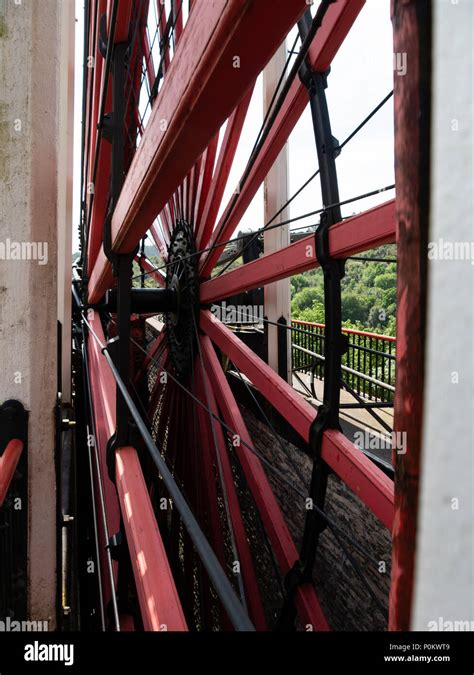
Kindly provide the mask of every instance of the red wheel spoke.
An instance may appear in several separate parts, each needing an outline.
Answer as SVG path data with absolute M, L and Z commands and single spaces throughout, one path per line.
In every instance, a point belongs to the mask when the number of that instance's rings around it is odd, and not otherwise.
M 314 235 L 310 235 L 285 248 L 262 256 L 258 259 L 204 283 L 201 287 L 201 303 L 206 304 L 254 288 L 318 267 L 315 249 Z M 329 234 L 329 245 L 332 256 L 342 258 L 388 243 L 393 243 L 396 237 L 395 202 L 392 200 L 365 212 L 342 221 L 331 227 Z
M 326 462 L 365 504 L 371 511 L 390 531 L 392 527 L 394 514 L 394 482 L 386 475 L 344 436 L 341 432 L 332 429 L 326 431 L 324 435 L 323 444 L 321 455 Z
M 316 417 L 316 411 L 289 385 L 284 381 L 264 362 L 208 311 L 201 313 L 201 326 L 206 333 L 250 380 L 264 396 L 307 442 L 309 440 L 311 427 Z M 326 432 L 321 456 L 326 462 L 385 525 L 390 529 L 393 516 L 393 482 L 359 450 L 339 432 Z
M 213 456 L 212 450 L 213 446 L 213 438 L 209 420 L 203 408 L 198 406 L 197 411 L 200 432 L 203 440 L 202 448 L 203 470 L 203 474 L 207 479 L 208 499 L 209 531 L 215 552 L 222 565 L 225 566 L 225 556 L 224 541 L 218 509 L 218 503 L 216 485 L 214 479 Z M 203 401 L 203 393 L 200 374 L 196 365 L 197 395 Z
M 145 630 L 150 631 L 168 630 L 173 631 L 186 631 L 187 627 L 167 558 L 153 511 L 136 450 L 132 446 L 118 449 L 116 456 L 116 475 L 117 487 L 134 576 Z
M 252 96 L 254 88 L 254 83 L 249 90 L 228 121 L 226 129 L 209 192 L 204 209 L 200 231 L 202 234 L 197 239 L 198 248 L 205 248 L 209 242 L 228 179 Z
M 209 243 L 213 246 L 230 238 L 275 161 L 308 103 L 307 87 L 297 78 L 293 84 L 283 106 L 278 115 L 247 179 L 240 189 L 237 199 L 231 199 Z M 366 0 L 344 0 L 329 7 L 320 31 L 318 31 L 310 48 L 308 56 L 315 71 L 324 72 L 328 69 L 335 55 L 358 15 Z M 220 246 L 208 253 L 201 271 L 203 277 L 210 275 L 224 249 Z
M 201 328 L 211 339 L 249 379 L 261 393 L 295 429 L 303 439 L 308 440 L 310 428 L 316 416 L 316 410 L 271 368 L 237 337 L 208 311 L 201 311 Z
M 150 119 L 124 183 L 112 220 L 112 247 L 117 252 L 130 251 L 136 245 L 217 131 L 270 58 L 273 52 L 306 7 L 304 0 L 287 0 L 275 13 L 273 0 L 254 0 L 243 6 L 240 0 L 221 0 L 215 3 L 197 3 L 190 15 L 176 54 L 152 111 Z M 90 278 L 90 300 L 97 301 L 111 284 L 111 268 L 102 251 L 98 257 Z M 235 54 L 240 56 L 241 68 L 232 67 Z M 229 81 L 229 86 L 223 88 L 222 81 Z M 265 31 L 259 29 L 264 25 Z
M 200 159 L 200 168 L 198 175 L 196 201 L 196 208 L 193 219 L 196 236 L 196 240 L 199 246 L 202 219 L 205 206 L 211 186 L 213 178 L 214 165 L 216 156 L 219 137 L 219 132 L 213 138 Z
M 223 488 L 227 500 L 241 571 L 250 616 L 257 630 L 267 630 L 267 624 L 258 586 L 253 562 L 246 533 L 227 449 L 227 445 L 221 426 L 214 417 L 211 422 L 214 429 L 214 434 L 210 433 L 206 447 L 214 448 L 214 438 L 216 442 L 215 452 L 217 453 L 216 462 L 220 465 L 222 472 Z M 198 391 L 200 400 L 206 404 L 215 417 L 219 417 L 215 396 L 206 373 L 197 368 L 199 372 L 199 386 Z M 205 418 L 205 411 L 200 407 L 201 415 Z M 213 474 L 207 472 L 207 477 Z
M 247 480 L 281 569 L 285 575 L 298 558 L 297 550 L 261 463 L 254 453 L 245 446 L 254 447 L 239 409 L 208 336 L 204 336 L 202 340 L 203 353 L 206 369 L 226 423 L 234 430 L 244 444 L 236 447 L 236 452 Z M 304 621 L 311 624 L 315 630 L 328 630 L 328 625 L 320 606 L 314 588 L 309 584 L 304 584 L 298 588 L 296 603 Z
M 23 450 L 23 441 L 16 439 L 12 439 L 7 445 L 0 457 L 0 508 L 2 507 L 10 486 L 10 484 L 14 475 Z
M 114 42 L 117 43 L 123 42 L 128 39 L 133 6 L 134 4 L 134 0 L 122 0 L 118 4 L 114 38 Z M 107 29 L 109 35 L 110 33 L 111 21 L 113 10 L 114 0 L 107 0 Z
M 148 352 L 148 354 L 143 361 L 141 370 L 137 374 L 135 381 L 139 381 L 144 372 L 146 371 L 150 364 L 155 358 L 160 348 L 164 346 L 165 342 L 165 333 L 163 330 L 154 341 Z

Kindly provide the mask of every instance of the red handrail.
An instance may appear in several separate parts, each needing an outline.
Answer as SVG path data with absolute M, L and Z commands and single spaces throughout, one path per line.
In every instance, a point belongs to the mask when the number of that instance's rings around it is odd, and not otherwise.
M 8 444 L 0 458 L 0 507 L 3 506 L 4 501 L 8 492 L 11 482 L 16 470 L 24 446 L 22 441 L 17 439 L 12 439 Z
M 342 328 L 342 332 L 379 339 L 387 341 L 395 342 L 396 338 L 393 336 L 389 336 L 381 334 L 377 334 L 363 331 L 355 330 L 357 329 Z M 313 322 L 292 319 L 292 323 L 309 326 L 324 328 L 325 324 Z

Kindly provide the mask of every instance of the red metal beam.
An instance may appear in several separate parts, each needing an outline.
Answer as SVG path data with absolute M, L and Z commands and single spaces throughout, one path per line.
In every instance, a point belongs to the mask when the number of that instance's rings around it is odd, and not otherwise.
M 246 181 L 240 184 L 240 190 L 237 200 L 231 199 L 220 220 L 210 241 L 211 246 L 225 241 L 231 237 L 267 174 L 277 158 L 309 101 L 306 88 L 297 77 L 294 82 Z M 320 30 L 316 34 L 309 53 L 312 66 L 316 71 L 325 72 L 330 64 L 364 4 L 366 0 L 340 0 L 329 7 Z M 204 256 L 201 270 L 202 276 L 206 277 L 210 275 L 224 248 L 218 247 Z
M 199 243 L 199 232 L 202 228 L 201 227 L 202 218 L 209 191 L 212 183 L 214 167 L 219 137 L 219 133 L 216 133 L 200 159 L 201 161 L 197 188 L 196 203 L 196 208 L 194 216 L 194 224 L 197 240 Z
M 309 430 L 316 416 L 316 410 L 303 397 L 286 382 L 268 365 L 207 310 L 200 313 L 200 327 L 222 350 L 249 379 L 265 397 L 306 441 L 309 437 Z
M 392 480 L 388 477 L 340 432 L 332 429 L 326 431 L 324 435 L 321 455 L 323 459 L 363 502 L 369 509 L 387 528 L 391 531 L 394 515 L 394 485 Z
M 132 11 L 134 0 L 118 0 L 118 8 L 117 13 L 114 40 L 114 44 L 128 41 L 127 40 L 129 35 L 131 16 L 132 18 Z M 112 13 L 113 6 L 115 0 L 107 0 L 107 22 L 108 34 L 110 34 Z
M 88 240 L 88 255 L 87 266 L 89 275 L 92 269 L 102 242 L 102 227 L 107 205 L 111 150 L 109 143 L 101 143 L 99 151 L 95 185 L 93 180 L 94 176 L 94 163 L 98 138 L 99 109 L 102 92 L 106 86 L 106 94 L 105 113 L 110 113 L 112 91 L 109 85 L 109 77 L 104 83 L 104 60 L 99 49 L 99 41 L 97 36 L 96 45 L 91 44 L 90 48 L 94 61 L 94 68 L 89 70 L 91 81 L 91 86 L 88 96 L 92 98 L 91 116 L 87 118 L 90 126 L 90 143 L 88 149 L 88 174 L 86 178 L 86 192 L 85 197 L 88 215 L 92 207 L 90 230 Z M 99 35 L 101 15 L 106 11 L 106 0 L 98 0 L 96 35 Z M 91 38 L 94 32 L 93 20 L 94 14 L 91 14 Z
M 212 233 L 233 162 L 254 89 L 254 82 L 229 119 L 226 128 L 216 167 L 206 202 L 201 225 L 197 240 L 198 250 L 206 247 Z
M 427 276 L 427 242 L 430 228 L 429 217 L 430 174 L 431 64 L 431 3 L 419 3 L 414 0 L 393 1 L 391 5 L 394 39 L 394 52 L 404 52 L 410 65 L 404 77 L 394 77 L 396 207 L 398 239 L 397 294 L 397 329 L 396 388 L 394 406 L 394 429 L 406 435 L 406 450 L 404 454 L 394 453 L 393 460 L 395 468 L 395 518 L 393 531 L 392 578 L 389 603 L 389 630 L 411 631 L 412 604 L 416 560 L 420 470 L 422 443 L 425 360 Z M 424 447 L 425 459 L 429 461 L 429 448 Z
M 316 417 L 316 411 L 307 401 L 276 373 L 225 326 L 207 311 L 202 311 L 200 321 L 201 328 L 223 352 L 249 379 L 260 392 L 292 426 L 304 440 L 309 441 L 311 427 Z M 393 482 L 358 449 L 339 432 L 331 430 L 325 433 L 322 451 L 322 457 L 327 463 L 379 519 L 382 523 L 391 528 L 393 516 Z
M 2 506 L 6 497 L 12 480 L 14 475 L 23 450 L 23 441 L 15 439 L 8 443 L 0 459 L 0 507 Z
M 91 385 L 97 444 L 106 509 L 106 515 L 109 532 L 117 532 L 120 527 L 120 510 L 124 521 L 141 608 L 146 630 L 160 630 L 160 625 L 168 624 L 168 630 L 186 630 L 180 615 L 180 607 L 176 604 L 174 584 L 171 579 L 161 540 L 136 452 L 133 448 L 121 448 L 116 453 L 116 489 L 109 477 L 106 459 L 107 442 L 115 430 L 116 396 L 115 381 L 99 345 L 94 337 L 90 334 L 88 348 L 89 352 Z M 106 343 L 99 316 L 94 314 L 89 320 L 94 331 L 101 342 Z M 108 542 L 101 542 L 103 552 Z
M 99 113 L 100 101 L 104 87 L 106 87 L 106 96 L 105 115 L 111 111 L 112 97 L 112 88 L 110 84 L 110 75 L 104 83 L 104 67 L 105 61 L 100 53 L 97 39 L 97 45 L 95 55 L 95 66 L 93 70 L 93 103 L 89 168 L 88 187 L 90 187 L 93 178 L 94 162 L 96 143 L 100 142 L 95 183 L 93 187 L 94 197 L 92 201 L 88 190 L 87 204 L 92 204 L 92 210 L 88 240 L 87 263 L 89 274 L 93 268 L 102 244 L 103 234 L 103 224 L 105 219 L 108 203 L 110 174 L 111 170 L 111 144 L 102 140 L 97 132 L 99 121 L 98 117 Z M 115 36 L 115 43 L 126 41 L 129 34 L 133 0 L 120 0 L 118 8 Z M 98 15 L 98 24 L 103 13 L 107 12 L 107 20 L 108 30 L 110 33 L 110 23 L 113 1 L 108 0 L 106 8 L 105 0 L 100 0 Z
M 89 370 L 91 389 L 91 403 L 93 411 L 95 431 L 96 435 L 95 439 L 100 475 L 94 470 L 98 495 L 100 486 L 104 491 L 105 515 L 108 533 L 117 533 L 120 529 L 120 509 L 115 487 L 109 477 L 106 459 L 106 450 L 108 441 L 115 431 L 116 393 L 116 388 L 114 379 L 103 354 L 92 334 L 88 338 L 88 350 Z M 111 602 L 111 595 L 106 548 L 109 544 L 103 527 L 102 518 L 98 518 L 100 545 L 100 562 L 103 573 L 105 603 Z M 89 312 L 89 320 L 94 331 L 102 343 L 106 342 L 99 316 L 95 313 L 91 317 Z M 113 560 L 114 579 L 117 579 L 118 562 Z M 99 503 L 96 508 L 102 509 Z
M 213 428 L 213 433 L 209 434 L 207 441 L 207 450 L 215 455 L 215 463 L 220 467 L 222 483 L 221 489 L 224 497 L 227 501 L 240 567 L 249 613 L 256 630 L 263 631 L 268 629 L 254 566 L 241 511 L 232 468 L 222 427 L 215 418 L 220 416 L 214 392 L 206 372 L 199 368 L 196 372 L 198 383 L 198 395 L 200 399 L 211 411 L 215 417 L 207 421 Z M 200 406 L 201 417 L 208 415 Z
M 88 256 L 87 260 L 88 270 L 92 270 L 102 244 L 103 236 L 103 225 L 106 215 L 109 196 L 109 186 L 111 167 L 111 145 L 107 142 L 101 142 L 99 150 L 98 158 L 96 182 L 93 187 L 94 195 L 92 206 L 91 222 L 88 239 Z M 111 106 L 111 89 L 109 88 L 107 99 L 106 110 L 109 110 Z
M 208 337 L 203 335 L 202 341 L 203 353 L 206 369 L 225 422 L 240 438 L 241 443 L 235 449 L 261 517 L 282 573 L 286 575 L 298 558 L 298 552 L 259 458 L 252 452 L 253 444 L 239 409 L 213 347 Z M 329 627 L 316 595 L 314 587 L 310 584 L 305 584 L 298 587 L 296 594 L 296 605 L 300 615 L 305 624 L 311 624 L 316 631 L 328 631 Z
M 116 450 L 116 483 L 125 530 L 144 627 L 145 631 L 186 631 L 187 627 L 183 612 L 151 503 L 136 450 L 132 447 L 124 447 Z
M 190 15 L 144 134 L 125 181 L 112 221 L 112 238 L 114 252 L 131 252 L 165 204 L 210 142 L 222 123 L 232 112 L 291 27 L 297 20 L 307 5 L 303 0 L 249 0 L 245 4 L 239 0 L 216 0 L 211 3 L 196 3 Z M 94 302 L 102 297 L 112 280 L 111 266 L 101 250 L 90 279 L 90 301 Z
M 140 368 L 137 372 L 134 378 L 135 383 L 139 382 L 141 378 L 145 373 L 151 362 L 152 362 L 163 343 L 166 335 L 163 330 L 154 340 L 145 357 L 144 358 Z
M 316 257 L 314 235 L 310 235 L 285 248 L 262 256 L 258 259 L 202 284 L 200 294 L 201 303 L 206 304 L 254 288 L 315 268 L 319 265 Z M 333 257 L 342 258 L 388 243 L 393 243 L 396 237 L 395 216 L 395 204 L 392 200 L 381 205 L 336 224 L 329 230 L 329 246 Z

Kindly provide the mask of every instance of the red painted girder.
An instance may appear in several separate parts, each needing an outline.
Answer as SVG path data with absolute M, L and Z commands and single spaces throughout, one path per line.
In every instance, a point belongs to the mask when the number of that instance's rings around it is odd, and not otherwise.
M 109 192 L 108 186 L 110 178 L 111 166 L 111 145 L 106 141 L 102 141 L 100 145 L 97 170 L 96 183 L 94 187 L 94 198 L 92 204 L 91 224 L 88 239 L 88 256 L 87 263 L 89 271 L 93 269 L 97 257 L 102 245 L 103 237 L 103 226 L 107 211 Z M 107 102 L 111 104 L 111 92 L 110 88 L 107 97 Z
M 200 231 L 197 240 L 198 249 L 205 248 L 212 234 L 213 230 L 235 155 L 252 96 L 255 83 L 252 83 L 241 102 L 234 111 L 228 121 L 212 181 L 204 209 Z
M 135 0 L 118 0 L 118 7 L 116 19 L 114 39 L 115 44 L 127 41 L 129 35 L 130 23 L 132 16 L 132 8 Z M 107 21 L 108 33 L 110 35 L 112 11 L 115 0 L 108 0 L 107 5 Z
M 423 438 L 423 427 L 426 373 L 427 305 L 429 268 L 426 259 L 426 234 L 431 226 L 429 203 L 433 196 L 430 186 L 430 147 L 426 140 L 429 130 L 429 119 L 436 110 L 431 91 L 433 75 L 431 64 L 425 55 L 431 52 L 432 3 L 420 3 L 413 0 L 391 2 L 394 52 L 405 52 L 410 66 L 404 77 L 394 77 L 395 157 L 396 205 L 398 238 L 397 255 L 397 322 L 396 387 L 394 406 L 394 430 L 404 433 L 407 451 L 403 453 L 392 452 L 396 487 L 395 515 L 392 536 L 393 543 L 391 583 L 389 603 L 389 630 L 407 631 L 412 629 L 414 616 L 414 596 L 420 596 L 420 589 L 416 593 L 417 561 L 420 540 L 419 519 L 423 496 L 420 492 L 423 476 L 430 461 L 430 450 Z M 453 451 L 456 434 L 453 426 Z M 433 512 L 429 518 L 437 518 Z
M 225 568 L 226 562 L 225 549 L 221 521 L 218 504 L 218 497 L 216 481 L 213 479 L 215 474 L 214 467 L 214 455 L 213 451 L 214 443 L 212 429 L 208 414 L 199 404 L 196 409 L 199 426 L 200 437 L 202 440 L 201 448 L 202 470 L 204 474 L 203 478 L 208 482 L 206 511 L 207 519 L 207 527 L 213 548 L 222 566 Z M 195 366 L 196 395 L 201 401 L 206 402 L 206 397 L 203 390 L 201 373 L 198 362 Z
M 216 455 L 215 462 L 220 469 L 223 486 L 222 491 L 226 496 L 242 578 L 246 602 L 249 610 L 249 614 L 256 629 L 260 631 L 268 630 L 267 623 L 258 585 L 253 561 L 241 512 L 240 505 L 226 443 L 221 424 L 214 418 L 219 416 L 217 402 L 208 376 L 200 367 L 197 371 L 198 387 L 198 397 L 210 410 L 215 417 L 211 420 L 208 414 L 199 405 L 202 415 L 208 415 L 208 422 L 213 425 L 214 432 L 208 440 L 208 446 L 212 453 Z M 203 342 L 209 341 L 208 337 L 204 337 Z
M 95 438 L 105 504 L 105 514 L 109 535 L 118 532 L 120 528 L 120 509 L 116 489 L 109 477 L 106 459 L 106 452 L 107 442 L 115 430 L 116 400 L 116 386 L 113 376 L 99 345 L 91 333 L 89 334 L 87 348 L 88 352 L 91 393 L 91 403 L 94 417 L 96 437 Z M 105 602 L 110 601 L 111 597 L 106 550 L 108 543 L 101 518 L 97 518 L 101 545 L 100 550 L 100 562 L 103 572 Z M 106 342 L 99 316 L 91 311 L 88 319 L 94 331 L 102 343 Z M 118 562 L 113 560 L 114 579 L 117 579 Z M 98 487 L 99 476 L 95 475 Z M 98 503 L 97 508 L 102 508 Z
M 209 311 L 205 310 L 200 313 L 200 327 L 222 350 L 230 359 L 249 379 L 261 393 L 293 427 L 305 441 L 309 438 L 309 430 L 316 416 L 316 410 L 303 398 L 304 397 L 286 382 L 267 364 L 261 359 Z
M 195 4 L 154 107 L 146 129 L 125 181 L 112 221 L 112 235 L 113 249 L 117 252 L 132 251 L 138 242 L 225 120 L 231 113 L 307 5 L 303 0 L 249 0 L 245 4 L 239 0 L 215 0 Z M 89 281 L 90 301 L 99 300 L 112 282 L 111 266 L 101 251 Z M 240 58 L 240 68 L 236 68 L 235 55 Z
M 316 256 L 314 241 L 314 235 L 310 235 L 284 248 L 262 256 L 258 259 L 201 284 L 200 299 L 203 305 L 254 288 L 315 268 L 319 265 Z M 340 222 L 331 227 L 329 233 L 329 245 L 331 254 L 335 257 L 342 258 L 377 247 L 383 244 L 395 242 L 396 235 L 394 199 L 362 213 Z
M 136 450 L 132 447 L 123 447 L 116 450 L 116 481 L 122 515 L 141 612 L 145 631 L 187 631 L 186 622 L 154 513 Z
M 201 487 L 200 494 L 201 500 L 205 502 L 206 510 L 206 521 L 209 533 L 209 540 L 218 559 L 224 569 L 227 564 L 224 541 L 223 524 L 220 512 L 219 495 L 217 489 L 218 481 L 213 479 L 216 475 L 214 442 L 211 424 L 208 413 L 200 406 L 196 406 L 200 437 L 200 448 L 197 454 L 202 463 L 200 470 Z M 196 396 L 203 401 L 207 400 L 202 388 L 202 379 L 200 371 L 200 364 L 196 361 L 195 369 Z M 222 630 L 228 631 L 234 629 L 226 614 L 219 607 L 222 618 Z M 209 613 L 209 603 L 204 606 L 207 616 Z M 210 626 L 208 615 L 206 618 Z M 201 489 L 205 484 L 205 490 Z
M 311 427 L 316 417 L 316 411 L 305 399 L 280 377 L 233 333 L 207 310 L 201 312 L 200 321 L 201 328 L 223 352 L 248 378 L 260 392 L 291 425 L 305 441 L 309 441 Z M 335 472 L 385 525 L 390 529 L 393 517 L 393 482 L 341 433 L 331 430 L 326 432 L 323 444 L 322 457 Z
M 6 497 L 12 480 L 14 475 L 23 450 L 23 441 L 16 439 L 12 439 L 7 445 L 0 459 L 0 507 L 2 506 Z
M 363 502 L 376 517 L 391 531 L 394 515 L 394 482 L 387 476 L 348 439 L 339 431 L 331 429 L 325 432 L 323 440 L 321 455 L 323 459 Z
M 120 520 L 114 485 L 109 479 L 106 461 L 106 444 L 115 431 L 116 419 L 116 388 L 115 381 L 101 349 L 93 335 L 89 335 L 88 342 L 88 355 L 89 359 L 92 401 L 96 432 L 96 442 L 98 449 L 107 508 L 106 508 L 108 519 L 110 519 L 109 526 L 112 532 L 119 531 L 115 528 L 120 526 Z M 94 313 L 94 316 L 88 319 L 94 331 L 103 345 L 106 341 L 98 314 Z
M 116 452 L 116 476 L 117 490 L 109 479 L 106 460 L 106 449 L 107 441 L 115 430 L 115 398 L 116 392 L 115 381 L 105 358 L 96 340 L 90 334 L 88 347 L 89 351 L 92 397 L 99 455 L 106 507 L 106 514 L 109 532 L 117 532 L 120 526 L 120 516 L 118 494 L 131 554 L 137 588 L 146 630 L 160 630 L 160 624 L 168 624 L 168 630 L 187 630 L 180 617 L 180 607 L 176 605 L 174 597 L 175 590 L 170 581 L 164 551 L 136 453 L 133 448 L 122 448 Z M 103 344 L 105 339 L 100 320 L 97 314 L 89 318 L 93 329 Z
M 88 271 L 92 269 L 102 242 L 103 232 L 103 224 L 107 209 L 111 163 L 111 145 L 107 141 L 101 140 L 99 149 L 95 184 L 93 178 L 96 143 L 98 139 L 97 130 L 99 110 L 99 94 L 101 90 L 104 60 L 97 49 L 96 56 L 96 66 L 94 70 L 94 89 L 92 118 L 91 141 L 89 157 L 89 175 L 87 179 L 87 189 L 86 198 L 89 210 L 92 207 L 88 245 Z M 105 113 L 110 112 L 112 104 L 112 88 L 108 85 L 106 97 Z M 93 201 L 91 197 L 91 185 L 93 190 Z
M 92 208 L 92 214 L 88 242 L 88 255 L 87 264 L 89 274 L 93 268 L 103 241 L 103 224 L 105 219 L 108 203 L 109 184 L 111 167 L 111 144 L 103 139 L 100 142 Z M 94 79 L 93 120 L 89 163 L 90 173 L 88 181 L 92 183 L 96 143 L 99 138 L 97 131 L 97 126 L 99 122 L 100 97 L 105 86 L 107 87 L 105 113 L 110 112 L 112 103 L 112 89 L 109 76 L 106 84 L 104 80 L 104 70 L 105 60 L 101 55 L 97 45 L 95 57 Z M 133 0 L 119 0 L 115 37 L 115 43 L 122 42 L 127 39 L 131 22 Z M 99 5 L 98 20 L 100 24 L 100 17 L 106 10 L 109 29 L 111 16 L 112 2 L 109 0 L 105 11 L 105 0 L 101 0 Z
M 201 226 L 204 209 L 212 182 L 215 161 L 219 137 L 219 132 L 213 138 L 203 154 L 201 160 L 197 189 L 196 202 L 196 208 L 194 216 L 194 227 L 196 234 L 196 240 L 199 241 L 200 237 L 199 233 L 202 228 Z
M 225 422 L 240 437 L 241 443 L 235 449 L 262 520 L 281 570 L 284 575 L 289 571 L 298 558 L 298 552 L 259 458 L 252 452 L 253 444 L 239 409 L 213 347 L 208 337 L 204 335 L 202 339 L 203 355 L 206 369 Z M 317 598 L 315 590 L 311 584 L 305 584 L 298 587 L 296 598 L 296 605 L 304 623 L 312 625 L 314 630 L 321 631 L 330 630 Z
M 211 246 L 225 241 L 231 237 L 267 174 L 277 158 L 309 101 L 306 87 L 296 78 L 247 179 L 244 184 L 240 184 L 240 190 L 237 200 L 231 199 L 214 231 L 214 235 L 210 242 Z M 316 71 L 325 72 L 330 64 L 364 4 L 366 0 L 340 0 L 329 7 L 320 30 L 316 34 L 309 53 L 312 66 Z M 203 277 L 209 277 L 224 248 L 218 247 L 204 256 L 201 272 Z
M 134 378 L 135 383 L 139 382 L 141 378 L 150 364 L 153 360 L 158 351 L 162 345 L 165 337 L 165 333 L 161 332 L 154 340 L 152 345 L 149 349 L 144 359 L 140 369 L 137 372 Z
M 143 127 L 140 119 L 139 108 L 140 89 L 142 80 L 143 54 L 141 46 L 142 42 L 142 37 L 146 32 L 146 22 L 149 4 L 149 0 L 135 0 L 134 4 L 133 19 L 133 35 L 136 36 L 131 45 L 131 52 L 128 59 L 127 74 L 125 84 L 125 108 L 124 123 L 125 127 L 129 131 L 125 134 L 124 157 L 124 173 L 127 173 L 136 150 L 135 141 L 137 134 L 143 135 Z

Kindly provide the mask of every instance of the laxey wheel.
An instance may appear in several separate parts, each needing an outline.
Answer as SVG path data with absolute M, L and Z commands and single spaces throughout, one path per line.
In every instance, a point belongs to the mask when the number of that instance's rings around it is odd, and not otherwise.
M 82 261 L 88 282 L 81 290 L 91 309 L 86 330 L 98 460 L 95 478 L 104 485 L 105 537 L 121 531 L 127 545 L 111 564 L 101 555 L 107 625 L 128 622 L 148 630 L 230 630 L 237 627 L 271 630 L 385 629 L 390 567 L 381 572 L 380 561 L 390 561 L 390 529 L 393 517 L 393 480 L 342 434 L 337 421 L 341 351 L 331 335 L 340 332 L 340 260 L 395 240 L 394 200 L 342 219 L 335 164 L 342 145 L 334 146 L 324 93 L 329 66 L 365 3 L 361 0 L 322 2 L 309 9 L 304 0 L 203 1 L 166 3 L 131 0 L 105 16 L 95 69 L 88 74 L 87 97 L 101 101 L 102 81 L 109 82 L 103 113 L 112 113 L 112 122 L 98 130 L 89 123 L 84 146 L 94 190 L 85 199 Z M 324 402 L 319 408 L 269 366 L 238 321 L 224 322 L 218 308 L 249 297 L 247 293 L 322 265 L 325 279 L 327 339 Z M 315 227 L 286 247 L 274 252 L 251 255 L 265 227 L 240 240 L 237 235 L 244 215 L 308 104 L 313 114 L 323 199 Z M 293 42 L 284 72 L 247 164 L 226 204 L 224 198 L 258 76 L 289 33 Z M 157 449 L 152 457 L 134 416 L 128 440 L 111 446 L 109 438 L 130 414 L 114 404 L 122 396 L 106 358 L 111 338 L 130 347 L 114 359 L 131 398 Z M 167 291 L 145 307 L 134 307 L 134 292 L 141 288 Z M 103 303 L 104 293 L 117 284 L 118 311 Z M 100 24 L 100 9 L 88 16 L 91 42 Z M 182 510 L 177 489 L 194 517 Z M 265 228 L 281 227 L 277 214 Z M 128 329 L 124 297 L 130 292 Z M 253 321 L 254 337 L 266 321 Z M 157 257 L 147 257 L 153 244 Z M 123 354 L 131 355 L 125 368 Z

